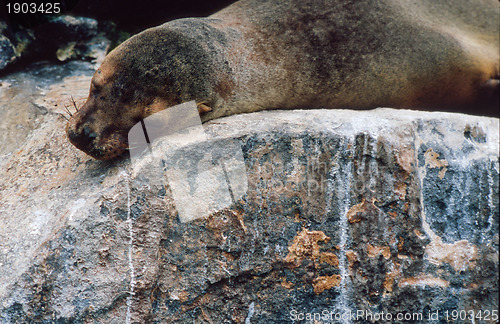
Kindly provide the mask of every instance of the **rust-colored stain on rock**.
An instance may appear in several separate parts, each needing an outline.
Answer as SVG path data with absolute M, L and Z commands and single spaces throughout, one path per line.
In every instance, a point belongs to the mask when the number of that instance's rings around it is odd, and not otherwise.
M 439 172 L 438 177 L 441 179 L 443 179 L 446 173 L 448 165 L 448 162 L 444 159 L 438 159 L 439 155 L 439 154 L 435 152 L 431 149 L 428 149 L 425 153 L 424 155 L 425 159 L 425 165 L 430 168 L 442 168 Z
M 366 220 L 370 218 L 370 215 L 375 214 L 378 209 L 374 204 L 374 201 L 370 202 L 368 202 L 363 198 L 361 203 L 355 205 L 351 207 L 347 213 L 347 218 L 350 224 L 361 222 L 360 221 Z
M 321 253 L 319 262 L 322 263 L 324 263 L 323 262 L 331 265 L 335 267 L 338 267 L 339 263 L 339 259 L 338 258 L 334 253 L 328 252 L 325 252 Z
M 341 276 L 339 275 L 333 275 L 329 276 L 320 276 L 314 279 L 313 283 L 313 287 L 315 294 L 319 294 L 324 291 L 340 285 L 341 281 Z
M 283 261 L 293 264 L 290 267 L 295 268 L 301 265 L 304 259 L 311 259 L 317 267 L 317 260 L 320 256 L 320 250 L 319 241 L 327 242 L 331 239 L 321 231 L 310 231 L 305 228 L 303 228 L 301 232 L 294 238 L 292 245 L 288 249 L 289 253 Z
M 401 272 L 397 269 L 393 270 L 393 271 L 386 273 L 386 276 L 383 285 L 384 290 L 383 297 L 386 297 L 392 293 L 395 279 L 401 276 Z
M 286 280 L 288 279 L 284 278 L 283 279 L 281 282 L 281 286 L 284 288 L 289 289 L 293 288 L 294 284 Z
M 371 258 L 373 258 L 381 254 L 386 260 L 390 258 L 391 255 L 389 246 L 375 246 L 368 243 L 367 246 L 367 255 Z

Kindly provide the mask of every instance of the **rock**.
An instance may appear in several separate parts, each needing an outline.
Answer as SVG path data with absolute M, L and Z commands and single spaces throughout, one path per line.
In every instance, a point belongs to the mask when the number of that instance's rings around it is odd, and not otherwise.
M 31 45 L 34 40 L 34 34 L 31 32 L 22 28 L 14 28 L 5 21 L 0 18 L 0 71 L 1 71 L 17 62 L 22 58 L 29 55 L 31 51 Z
M 98 24 L 96 20 L 88 17 L 75 17 L 67 15 L 62 15 L 51 19 L 50 23 L 42 25 L 37 29 L 40 34 L 43 30 L 44 37 L 58 40 L 58 42 L 79 41 L 88 40 L 97 35 L 98 31 Z
M 88 89 L 91 77 L 100 63 L 98 58 L 95 64 L 79 61 L 72 61 L 56 65 L 45 62 L 39 62 L 20 71 L 0 78 L 0 128 L 0 166 L 7 157 L 22 146 L 32 132 L 43 124 L 43 116 L 49 112 L 68 115 L 65 107 L 75 111 L 70 97 L 79 98 L 85 98 L 88 94 Z M 96 52 L 96 57 L 104 57 L 104 51 Z
M 65 61 L 69 59 L 83 59 L 87 58 L 87 53 L 92 51 L 90 43 L 96 43 L 96 41 L 89 41 L 98 35 L 98 24 L 95 19 L 83 17 L 75 17 L 67 15 L 54 17 L 50 22 L 37 27 L 35 30 L 40 52 L 50 52 L 57 57 L 58 61 Z M 105 37 L 100 36 L 101 42 Z
M 70 145 L 64 134 L 65 120 L 49 100 L 38 103 L 48 109 L 22 146 L 3 158 L 0 186 L 0 322 L 73 323 L 190 323 L 290 323 L 310 319 L 319 322 L 365 322 L 401 322 L 401 316 L 412 317 L 413 322 L 452 321 L 459 311 L 481 311 L 482 317 L 498 308 L 499 119 L 445 113 L 382 109 L 368 111 L 324 110 L 269 111 L 229 117 L 208 122 L 203 127 L 213 143 L 236 138 L 243 152 L 248 187 L 245 194 L 230 206 L 197 220 L 180 222 L 171 186 L 162 174 L 168 162 L 160 155 L 151 167 L 137 168 L 127 159 L 110 162 L 95 161 Z M 184 148 L 191 156 L 186 163 L 206 154 L 198 142 L 190 142 Z M 191 203 L 198 204 L 206 198 L 201 196 Z M 57 96 L 57 85 L 50 90 Z
M 0 35 L 0 70 L 7 66 L 7 65 L 15 59 L 15 49 L 9 39 L 4 36 Z
M 101 58 L 96 56 L 98 52 L 109 50 L 110 42 L 99 30 L 97 20 L 85 17 L 76 17 L 68 15 L 61 15 L 54 17 L 50 17 L 32 26 L 26 26 L 13 21 L 11 26 L 5 22 L 0 21 L 0 71 L 13 64 L 22 61 L 49 59 L 56 59 L 60 61 L 79 59 L 93 61 Z

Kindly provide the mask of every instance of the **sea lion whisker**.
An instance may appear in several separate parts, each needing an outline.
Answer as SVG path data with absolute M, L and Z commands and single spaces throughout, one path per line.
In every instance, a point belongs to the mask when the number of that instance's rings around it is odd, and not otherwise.
M 70 115 L 68 116 L 73 117 L 73 115 L 70 111 L 66 105 L 64 105 L 66 112 Z
M 73 97 L 71 96 L 70 95 L 71 99 L 71 100 L 73 104 L 76 111 L 78 112 L 79 110 Z

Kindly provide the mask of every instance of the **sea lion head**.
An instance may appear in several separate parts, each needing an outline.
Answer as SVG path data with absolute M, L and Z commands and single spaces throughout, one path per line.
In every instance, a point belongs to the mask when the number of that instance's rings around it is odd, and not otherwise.
M 71 143 L 79 149 L 96 159 L 105 160 L 115 158 L 128 149 L 128 132 L 137 123 L 154 113 L 186 101 L 209 102 L 213 96 L 210 66 L 207 55 L 193 40 L 181 33 L 159 26 L 145 31 L 129 39 L 109 53 L 91 80 L 90 91 L 87 101 L 70 119 L 65 130 Z
M 85 104 L 72 115 L 66 127 L 66 133 L 71 143 L 79 149 L 91 156 L 100 160 L 110 159 L 119 155 L 127 149 L 127 132 L 141 117 L 144 113 L 144 104 L 137 104 L 133 105 L 131 101 L 123 100 L 134 93 L 127 94 L 127 89 L 132 89 L 136 86 L 127 83 L 116 71 L 117 66 L 113 60 L 107 59 L 95 73 L 91 82 L 89 96 Z

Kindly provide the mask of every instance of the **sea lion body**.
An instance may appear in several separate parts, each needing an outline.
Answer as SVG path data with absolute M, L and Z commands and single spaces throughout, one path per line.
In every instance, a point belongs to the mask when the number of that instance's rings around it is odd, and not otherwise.
M 410 0 L 352 1 L 279 1 L 241 0 L 207 18 L 191 18 L 175 20 L 137 34 L 109 53 L 93 78 L 88 100 L 68 123 L 67 131 L 70 141 L 81 150 L 98 159 L 114 158 L 125 150 L 127 133 L 134 124 L 156 112 L 193 99 L 199 104 L 202 121 L 229 115 L 268 109 L 317 108 L 341 108 L 364 109 L 382 106 L 400 108 L 446 109 L 451 107 L 490 104 L 498 91 L 499 55 L 499 5 L 497 1 Z

